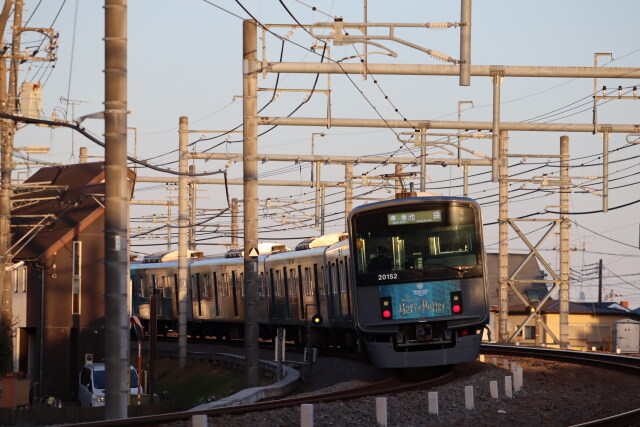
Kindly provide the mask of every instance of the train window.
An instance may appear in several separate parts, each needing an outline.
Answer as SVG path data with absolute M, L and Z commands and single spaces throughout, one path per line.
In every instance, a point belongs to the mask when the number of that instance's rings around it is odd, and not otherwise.
M 163 282 L 164 282 L 162 290 L 163 290 L 163 295 L 162 293 L 163 298 L 171 298 L 172 282 L 172 277 L 170 276 L 164 276 L 163 278 Z
M 197 295 L 198 295 L 197 290 L 196 280 L 195 275 L 191 275 L 191 287 L 190 285 L 191 296 L 194 297 Z
M 319 275 L 318 284 L 319 293 L 322 295 L 326 295 L 325 288 L 325 281 L 324 266 L 320 267 Z
M 151 294 L 155 293 L 158 287 L 157 276 L 158 275 L 153 274 L 152 277 L 152 288 L 150 294 Z
M 277 297 L 281 297 L 283 293 L 282 292 L 282 288 L 281 271 L 276 269 L 274 279 L 275 283 L 274 284 L 274 288 L 275 296 Z
M 238 285 L 240 289 L 240 294 L 241 298 L 244 298 L 245 295 L 244 290 L 244 274 L 242 271 L 240 274 L 240 279 Z
M 289 272 L 289 278 L 291 286 L 290 287 L 290 295 L 292 296 L 296 296 L 296 291 L 295 291 L 297 280 L 297 274 L 295 269 L 290 269 Z
M 204 274 L 203 277 L 203 288 L 204 297 L 207 298 L 211 298 L 212 296 L 211 289 L 211 285 L 210 278 L 209 274 Z
M 221 275 L 221 294 L 224 298 L 229 296 L 229 285 L 228 274 L 224 273 L 222 274 Z
M 340 267 L 339 271 L 340 281 L 340 287 L 341 293 L 346 293 L 346 270 L 343 259 L 339 261 Z
M 309 267 L 305 267 L 304 274 L 304 276 L 305 292 L 307 296 L 312 296 L 313 294 L 312 278 L 311 271 Z
M 331 288 L 333 294 L 337 294 L 338 292 L 338 274 L 336 262 L 332 264 L 330 264 L 331 274 L 331 280 L 332 284 Z

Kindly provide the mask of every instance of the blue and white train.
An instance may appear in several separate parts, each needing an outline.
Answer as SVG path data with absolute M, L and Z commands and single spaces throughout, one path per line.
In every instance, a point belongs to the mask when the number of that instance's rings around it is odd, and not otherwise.
M 313 343 L 320 346 L 339 346 L 366 350 L 375 366 L 386 368 L 409 368 L 455 364 L 475 359 L 479 353 L 482 331 L 490 316 L 480 208 L 475 201 L 465 198 L 436 196 L 399 198 L 365 205 L 352 210 L 348 218 L 348 233 L 330 235 L 303 241 L 293 250 L 274 244 L 260 248 L 258 290 L 260 337 L 267 340 L 272 339 L 278 327 L 285 328 L 287 339 L 303 344 L 311 317 L 319 315 L 324 321 L 312 327 Z M 188 333 L 192 336 L 213 336 L 219 339 L 242 339 L 244 329 L 243 250 L 231 250 L 225 256 L 188 259 Z M 146 324 L 149 320 L 150 296 L 156 294 L 158 331 L 177 330 L 178 316 L 177 288 L 178 262 L 150 256 L 145 262 L 131 264 L 133 310 Z

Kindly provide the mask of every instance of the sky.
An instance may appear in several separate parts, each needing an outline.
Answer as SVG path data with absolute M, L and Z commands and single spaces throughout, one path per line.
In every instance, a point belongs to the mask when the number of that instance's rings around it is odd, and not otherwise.
M 191 146 L 198 151 L 242 153 L 241 133 L 221 134 L 242 124 L 242 20 L 251 16 L 263 24 L 296 24 L 292 16 L 304 25 L 331 22 L 338 16 L 346 22 L 363 22 L 363 1 L 327 1 L 133 0 L 128 3 L 128 117 L 130 155 L 176 170 L 179 116 L 189 116 Z M 472 7 L 472 61 L 473 65 L 594 66 L 594 53 L 612 53 L 599 56 L 598 66 L 637 68 L 640 64 L 640 47 L 636 31 L 640 3 L 631 0 L 612 2 L 581 0 L 516 2 L 507 0 L 475 0 Z M 600 213 L 602 182 L 602 135 L 570 133 L 571 175 L 575 184 L 570 199 L 571 219 L 571 299 L 597 301 L 597 262 L 603 259 L 604 299 L 627 300 L 632 308 L 640 307 L 640 203 L 632 204 L 640 198 L 640 145 L 627 144 L 627 134 L 611 134 L 609 146 L 609 213 Z M 72 120 L 104 109 L 104 2 L 72 0 L 24 0 L 24 26 L 54 28 L 60 35 L 55 63 L 28 62 L 20 65 L 20 81 L 42 82 L 42 117 Z M 331 117 L 340 118 L 456 120 L 460 103 L 462 120 L 492 121 L 492 84 L 488 77 L 471 77 L 471 87 L 459 87 L 457 77 L 423 76 L 363 76 L 318 75 L 315 92 L 291 117 L 326 117 L 328 96 L 320 90 L 331 89 Z M 501 120 L 508 122 L 592 123 L 593 79 L 505 78 L 501 91 Z M 417 156 L 397 139 L 404 129 L 279 126 L 258 139 L 259 154 L 310 154 L 313 133 L 315 154 L 354 156 Z M 313 227 L 314 190 L 310 187 L 260 187 L 260 238 L 264 241 L 281 241 L 292 247 L 305 237 L 320 235 Z M 100 161 L 104 150 L 81 135 L 64 128 L 42 128 L 30 124 L 18 130 L 15 146 L 49 145 L 49 155 L 29 155 L 30 162 L 77 163 L 79 147 L 87 147 L 92 161 Z M 369 23 L 459 22 L 459 1 L 395 1 L 369 0 L 367 9 Z M 316 75 L 269 74 L 258 79 L 259 92 L 258 107 L 268 105 L 260 115 L 282 117 L 292 114 L 313 88 Z M 207 221 L 198 230 L 198 248 L 207 254 L 222 253 L 228 243 L 229 217 L 224 186 L 198 186 L 198 221 Z M 304 31 L 278 27 L 271 29 L 286 41 L 269 35 L 259 41 L 259 57 L 271 62 L 319 62 L 323 44 Z M 486 167 L 471 167 L 469 195 L 483 205 L 487 251 L 497 252 L 497 186 Z M 529 181 L 510 184 L 510 218 L 558 208 L 560 198 L 555 187 L 543 188 Z M 456 58 L 460 55 L 458 29 L 396 28 L 394 36 Z M 559 132 L 510 132 L 509 153 L 548 155 L 559 154 Z M 394 59 L 385 49 L 369 45 L 368 63 L 443 64 L 425 53 L 389 40 L 378 42 L 398 54 Z M 558 175 L 557 158 L 514 157 L 509 159 L 511 177 L 525 180 Z M 598 109 L 599 123 L 640 124 L 640 100 L 617 99 L 602 103 Z M 457 167 L 428 166 L 427 191 L 445 195 L 462 196 L 462 170 Z M 269 162 L 259 165 L 259 178 L 295 181 L 309 181 L 311 170 L 308 164 Z M 344 231 L 344 193 L 341 188 L 326 188 L 325 233 Z M 168 214 L 167 208 L 132 205 L 132 236 L 161 226 Z M 132 252 L 142 255 L 167 249 L 166 228 L 132 239 Z M 176 199 L 178 187 L 137 182 L 134 201 Z M 229 178 L 242 178 L 242 164 L 219 161 L 195 161 L 197 172 L 227 171 Z M 392 196 L 392 182 L 378 188 L 355 185 L 356 205 Z M 363 44 L 329 47 L 331 59 L 358 63 Z M 395 172 L 393 165 L 357 164 L 353 175 L 374 178 Z M 539 246 L 546 260 L 558 271 L 558 236 L 553 234 Z M 598 87 L 606 86 L 612 95 L 620 85 L 627 96 L 639 81 L 598 79 Z M 535 245 L 548 228 L 540 221 L 519 224 Z M 334 181 L 345 179 L 343 166 L 325 165 L 321 178 Z M 490 156 L 490 139 L 466 141 L 464 146 Z M 102 141 L 104 131 L 101 120 L 86 119 L 82 125 Z M 510 231 L 509 251 L 527 253 L 525 244 Z M 38 47 L 41 37 L 25 32 L 22 47 Z M 431 147 L 426 153 L 437 158 L 448 155 L 441 146 Z M 242 186 L 229 186 L 229 196 L 242 199 Z M 28 175 L 24 165 L 18 165 L 13 179 L 23 179 Z M 137 169 L 139 176 L 167 176 L 147 169 Z M 376 29 L 368 33 L 383 36 L 388 30 Z M 417 166 L 407 166 L 404 172 L 419 172 Z M 558 218 L 552 214 L 540 214 L 534 218 Z M 178 249 L 175 231 L 172 249 Z M 19 152 L 16 162 L 25 162 Z M 273 98 L 276 85 L 281 91 Z

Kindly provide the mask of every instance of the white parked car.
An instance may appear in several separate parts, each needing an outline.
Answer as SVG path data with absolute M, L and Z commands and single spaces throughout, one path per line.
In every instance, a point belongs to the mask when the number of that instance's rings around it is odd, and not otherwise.
M 78 398 L 81 406 L 92 407 L 103 406 L 105 403 L 105 363 L 90 363 L 83 366 L 79 377 L 79 385 Z M 138 394 L 138 375 L 136 369 L 130 365 L 130 394 Z M 141 387 L 141 393 L 143 392 Z

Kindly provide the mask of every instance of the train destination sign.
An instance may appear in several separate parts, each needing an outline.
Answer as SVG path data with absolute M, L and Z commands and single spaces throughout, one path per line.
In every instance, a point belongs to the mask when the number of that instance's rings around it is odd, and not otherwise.
M 421 223 L 442 222 L 442 211 L 438 209 L 438 210 L 417 211 L 409 212 L 403 212 L 387 214 L 388 225 L 393 225 L 416 224 Z
M 385 285 L 381 285 L 379 288 L 380 297 L 391 297 L 393 318 L 395 320 L 443 316 L 449 316 L 452 314 L 451 303 L 451 292 L 461 291 L 461 285 L 460 280 L 444 280 L 446 281 L 425 282 Z

